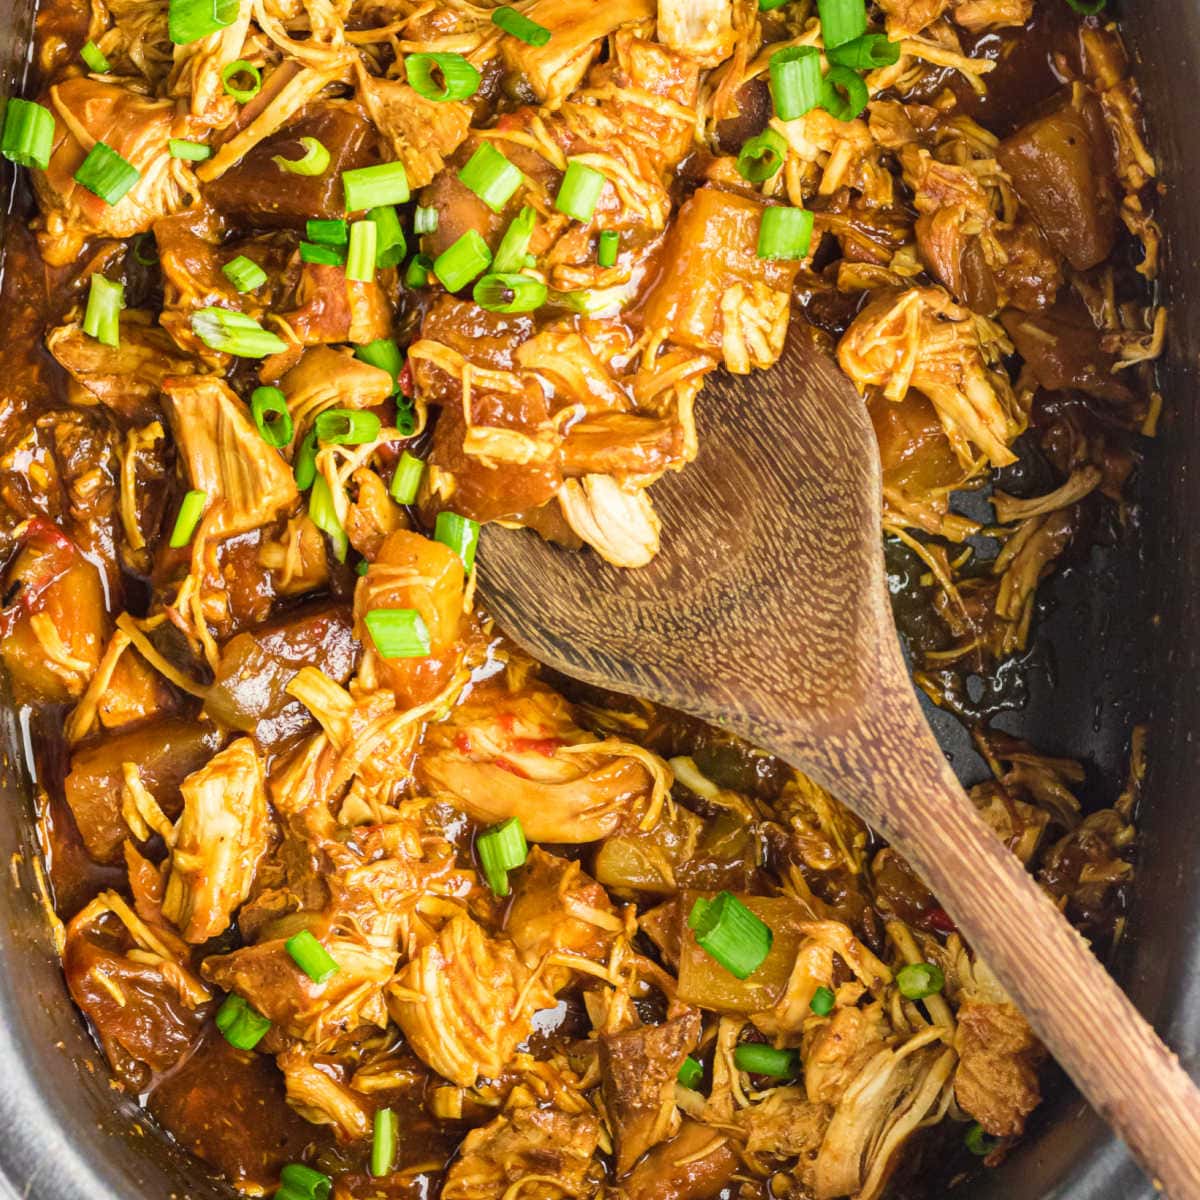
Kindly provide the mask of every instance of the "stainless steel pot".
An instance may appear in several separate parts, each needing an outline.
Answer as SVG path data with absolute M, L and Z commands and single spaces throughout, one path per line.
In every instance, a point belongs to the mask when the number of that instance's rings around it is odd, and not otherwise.
M 1130 722 L 1151 717 L 1150 770 L 1139 824 L 1141 838 L 1134 903 L 1115 971 L 1140 1009 L 1200 1077 L 1200 705 L 1200 532 L 1194 524 L 1200 505 L 1200 280 L 1200 126 L 1192 94 L 1200 74 L 1200 4 L 1195 0 L 1158 0 L 1152 5 L 1127 4 L 1123 23 L 1145 97 L 1164 188 L 1159 213 L 1168 238 L 1162 284 L 1171 313 L 1169 348 L 1162 375 L 1166 405 L 1159 441 L 1149 444 L 1139 486 L 1143 531 L 1139 549 L 1110 552 L 1086 572 L 1068 573 L 1051 588 L 1056 608 L 1042 628 L 1056 665 L 1054 686 L 1033 680 L 1025 709 L 999 722 L 1014 732 L 1035 731 L 1040 745 L 1087 758 L 1100 782 L 1120 779 Z M 9 820 L 0 824 L 3 912 L 0 937 L 0 1196 L 36 1200 L 208 1200 L 231 1195 L 188 1154 L 155 1131 L 131 1099 L 112 1089 L 107 1067 L 65 989 L 38 878 L 24 735 L 16 715 L 0 703 L 0 790 Z M 1030 1135 L 1001 1168 L 954 1191 L 969 1200 L 1150 1200 L 1156 1193 L 1100 1119 L 1066 1088 L 1039 1112 Z M 23 71 L 32 17 L 32 0 L 0 0 L 0 64 L 8 92 Z M 935 712 L 930 717 L 961 774 L 977 777 L 978 766 L 959 727 Z

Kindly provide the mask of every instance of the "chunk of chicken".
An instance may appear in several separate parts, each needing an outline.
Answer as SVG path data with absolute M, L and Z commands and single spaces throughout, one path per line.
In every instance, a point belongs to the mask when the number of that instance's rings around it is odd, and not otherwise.
M 257 866 L 268 845 L 269 829 L 263 767 L 251 739 L 245 737 L 232 743 L 180 785 L 185 807 L 173 834 L 171 865 L 163 902 L 163 914 L 179 928 L 186 942 L 200 943 L 225 931 L 238 907 L 248 898 Z
M 729 57 L 734 47 L 735 35 L 733 24 L 734 0 L 658 0 L 658 39 L 669 47 L 694 59 L 703 67 L 715 66 Z
M 624 1200 L 706 1200 L 721 1193 L 740 1165 L 740 1159 L 729 1134 L 711 1126 L 685 1119 L 677 1136 L 653 1148 L 637 1165 L 621 1186 Z
M 533 1012 L 552 1005 L 555 997 L 546 985 L 523 964 L 511 942 L 491 937 L 466 913 L 455 916 L 445 925 L 434 942 L 422 949 L 398 974 L 387 990 L 387 1009 L 417 1055 L 443 1077 L 463 1087 L 474 1087 L 478 1078 L 499 1078 L 520 1043 L 531 1033 Z
M 939 18 L 950 6 L 953 0 L 880 0 L 879 6 L 885 15 L 887 33 L 890 40 L 895 41 L 918 34 Z
M 815 1104 L 808 1100 L 802 1087 L 777 1087 L 769 1090 L 763 1101 L 737 1111 L 735 1117 L 747 1133 L 746 1148 L 750 1153 L 798 1159 L 797 1170 L 803 1183 L 811 1189 L 813 1185 L 812 1161 L 822 1142 L 829 1122 L 830 1110 L 825 1104 Z
M 56 118 L 52 153 L 47 170 L 33 172 L 34 187 L 45 222 L 45 230 L 38 238 L 47 263 L 62 266 L 75 261 L 88 235 L 127 237 L 148 230 L 156 219 L 183 207 L 198 188 L 188 162 L 169 155 L 167 143 L 177 120 L 174 102 L 151 100 L 112 83 L 77 75 L 51 87 L 47 101 Z M 96 143 L 101 141 L 138 171 L 139 179 L 120 200 L 111 205 L 76 182 L 75 173 Z
M 579 479 L 566 480 L 558 494 L 559 506 L 570 528 L 607 561 L 615 565 L 629 568 L 644 566 L 657 554 L 660 547 L 661 524 L 646 490 L 623 487 L 609 475 L 588 474 Z
M 269 523 L 298 500 L 298 489 L 288 464 L 259 434 L 244 405 L 222 380 L 214 376 L 174 376 L 164 380 L 163 392 L 175 440 L 190 475 L 192 487 L 206 493 L 206 532 L 219 537 L 235 535 Z
M 890 1030 L 879 1004 L 862 1008 L 847 1006 L 838 1008 L 829 1021 L 818 1026 L 805 1041 L 803 1052 L 805 1088 L 809 1102 L 837 1105 L 862 1069 L 887 1045 Z
M 952 14 L 954 22 L 973 33 L 979 33 L 991 29 L 1025 26 L 1033 13 L 1033 0 L 958 0 Z
M 302 346 L 348 342 L 360 345 L 392 336 L 392 314 L 387 294 L 378 280 L 365 283 L 347 280 L 344 267 L 304 262 L 295 295 L 296 308 L 284 314 L 284 320 Z
M 531 684 L 515 695 L 480 688 L 443 723 L 427 730 L 426 747 L 418 763 L 418 777 L 435 793 L 452 801 L 484 825 L 518 816 L 529 840 L 563 843 L 591 842 L 608 835 L 640 807 L 653 808 L 669 784 L 669 772 L 661 760 L 624 742 L 598 741 L 578 727 L 565 699 L 546 688 Z
M 593 1162 L 600 1135 L 599 1121 L 590 1111 L 572 1115 L 550 1108 L 517 1108 L 468 1133 L 448 1172 L 440 1194 L 442 1200 L 500 1200 L 516 1194 L 514 1188 L 543 1200 L 587 1200 L 598 1192 L 600 1180 Z M 536 1189 L 521 1185 L 536 1182 Z
M 332 1126 L 341 1141 L 361 1140 L 370 1136 L 372 1128 L 372 1115 L 370 1106 L 363 1097 L 336 1079 L 337 1068 L 317 1065 L 310 1054 L 295 1045 L 276 1056 L 276 1062 L 283 1074 L 288 1102 L 293 1109 L 313 1124 Z
M 393 380 L 388 372 L 356 358 L 348 352 L 335 350 L 325 346 L 317 346 L 305 351 L 298 362 L 282 378 L 279 385 L 284 394 L 299 437 L 321 412 L 333 407 L 360 409 L 370 409 L 382 404 L 394 390 Z
M 984 1003 L 967 1000 L 958 1010 L 954 1045 L 960 1059 L 954 1077 L 955 1097 L 962 1108 L 979 1122 L 989 1134 L 1002 1137 L 1015 1136 L 1023 1131 L 1025 1120 L 1041 1100 L 1037 1069 L 1046 1054 L 1023 1015 L 1010 1003 Z

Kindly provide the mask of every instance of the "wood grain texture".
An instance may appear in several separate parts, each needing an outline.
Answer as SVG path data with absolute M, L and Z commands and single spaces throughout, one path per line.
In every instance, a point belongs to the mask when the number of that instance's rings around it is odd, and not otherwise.
M 479 558 L 482 599 L 503 628 L 538 658 L 577 678 L 689 711 L 776 753 L 811 775 L 884 834 L 905 855 L 1007 988 L 1056 1059 L 1173 1200 L 1200 1200 L 1200 1092 L 1065 919 L 974 811 L 924 722 L 899 650 L 885 588 L 881 549 L 879 456 L 865 407 L 831 359 L 795 329 L 781 364 L 769 373 L 711 383 L 699 403 L 701 452 L 697 463 L 657 484 L 652 495 L 663 519 L 663 552 L 647 567 L 625 572 L 590 554 L 564 552 L 525 532 L 486 528 Z

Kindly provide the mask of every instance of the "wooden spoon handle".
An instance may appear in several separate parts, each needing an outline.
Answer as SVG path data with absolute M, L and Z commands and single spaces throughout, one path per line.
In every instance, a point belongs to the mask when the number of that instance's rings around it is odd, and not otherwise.
M 1086 942 L 984 822 L 962 790 L 926 726 L 905 679 L 905 696 L 865 717 L 859 727 L 827 742 L 824 754 L 814 755 L 811 745 L 797 750 L 797 761 L 824 757 L 828 764 L 827 786 L 889 838 L 933 891 L 972 946 L 996 974 L 1044 1043 L 1095 1109 L 1114 1128 L 1172 1200 L 1200 1200 L 1200 1092 L 1179 1063 L 1089 950 Z

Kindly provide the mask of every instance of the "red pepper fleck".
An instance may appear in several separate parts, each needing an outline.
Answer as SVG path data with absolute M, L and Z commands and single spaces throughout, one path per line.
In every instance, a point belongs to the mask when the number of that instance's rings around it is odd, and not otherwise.
M 563 739 L 551 738 L 536 739 L 532 738 L 515 738 L 511 743 L 513 750 L 520 753 L 532 753 L 550 757 L 564 744 Z
M 513 763 L 503 758 L 498 758 L 494 760 L 494 765 L 507 772 L 523 779 L 530 778 L 527 774 Z
M 466 733 L 460 733 L 456 736 L 454 744 L 457 750 L 463 754 L 470 754 L 472 751 L 470 740 Z
M 414 390 L 413 385 L 413 375 L 410 361 L 406 358 L 403 366 L 397 378 L 398 387 L 401 394 L 407 398 L 411 398 Z
M 928 927 L 940 933 L 949 934 L 957 931 L 957 927 L 954 921 L 944 909 L 938 907 L 929 910 L 924 914 L 923 921 Z

